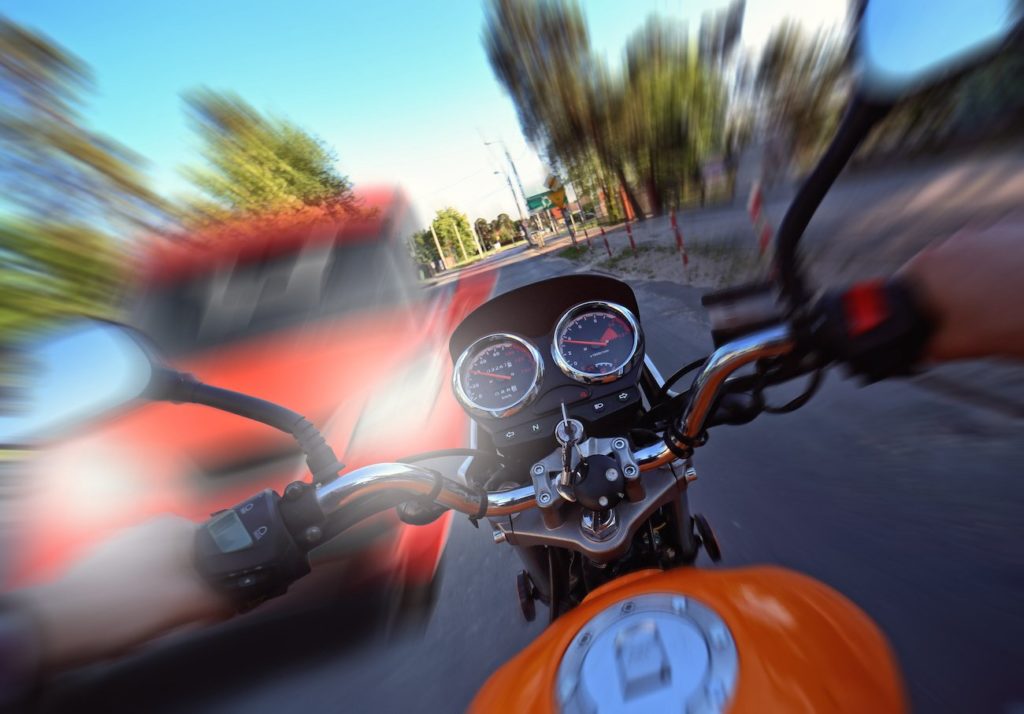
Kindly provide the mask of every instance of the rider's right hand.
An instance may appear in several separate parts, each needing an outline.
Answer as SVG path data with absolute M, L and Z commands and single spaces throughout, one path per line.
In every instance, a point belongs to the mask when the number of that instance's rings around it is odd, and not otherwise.
M 1020 225 L 1001 224 L 982 231 L 963 230 L 945 241 L 918 254 L 901 269 L 900 274 L 914 289 L 935 321 L 935 330 L 926 349 L 926 357 L 936 361 L 988 357 L 1006 357 L 1024 360 L 1024 260 L 1024 237 Z

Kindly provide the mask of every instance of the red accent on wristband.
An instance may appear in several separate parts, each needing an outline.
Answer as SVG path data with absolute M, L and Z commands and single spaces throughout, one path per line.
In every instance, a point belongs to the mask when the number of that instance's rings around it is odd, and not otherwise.
M 884 281 L 880 280 L 875 280 L 856 284 L 849 289 L 843 296 L 843 306 L 849 335 L 854 338 L 876 328 L 890 316 L 890 310 L 886 299 Z

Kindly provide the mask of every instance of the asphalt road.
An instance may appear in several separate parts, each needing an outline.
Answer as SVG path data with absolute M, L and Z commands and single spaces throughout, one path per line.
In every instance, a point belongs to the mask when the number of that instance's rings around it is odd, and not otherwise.
M 1024 482 L 1020 478 L 1024 455 L 1020 421 L 950 400 L 910 382 L 897 381 L 861 388 L 833 373 L 811 405 L 790 416 L 764 416 L 748 426 L 718 428 L 695 460 L 701 479 L 691 487 L 691 507 L 707 515 L 719 534 L 726 567 L 768 562 L 806 572 L 838 589 L 865 609 L 889 636 L 905 674 L 912 703 L 918 712 L 1024 712 Z M 353 653 L 327 651 L 272 674 L 246 679 L 231 660 L 201 674 L 207 684 L 230 671 L 236 684 L 198 700 L 176 698 L 197 674 L 167 671 L 167 692 L 155 693 L 150 711 L 247 712 L 315 711 L 450 712 L 463 710 L 486 677 L 543 629 L 543 607 L 536 623 L 526 624 L 519 615 L 512 579 L 520 566 L 510 547 L 493 545 L 488 531 L 457 518 L 446 556 L 440 601 L 422 639 L 387 648 L 367 647 Z M 696 290 L 661 282 L 636 283 L 649 353 L 666 374 L 710 348 Z M 554 257 L 532 258 L 497 262 L 499 292 L 573 269 L 571 263 Z

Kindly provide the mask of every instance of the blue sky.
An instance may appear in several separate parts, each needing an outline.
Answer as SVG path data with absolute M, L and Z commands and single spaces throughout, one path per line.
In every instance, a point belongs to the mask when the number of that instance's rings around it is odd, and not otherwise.
M 484 10 L 480 0 L 458 0 L 432 3 L 408 0 L 267 2 L 259 0 L 178 0 L 166 3 L 143 0 L 8 0 L 2 12 L 58 42 L 92 66 L 96 84 L 85 113 L 94 128 L 120 141 L 146 158 L 150 175 L 157 189 L 172 194 L 186 187 L 178 171 L 196 155 L 179 95 L 197 85 L 236 92 L 257 107 L 283 115 L 318 134 L 338 151 L 340 169 L 358 184 L 401 184 L 410 192 L 423 220 L 436 209 L 451 204 L 475 217 L 515 211 L 505 182 L 492 172 L 504 166 L 498 149 L 484 147 L 482 139 L 504 139 L 517 163 L 528 192 L 540 186 L 546 170 L 522 139 L 513 107 L 493 77 L 480 41 Z M 628 38 L 651 13 L 695 21 L 705 9 L 724 6 L 724 0 L 593 0 L 583 3 L 595 48 L 615 59 Z M 843 12 L 844 0 L 828 0 L 803 10 L 797 0 L 748 0 L 746 40 L 754 45 L 788 14 L 814 23 L 826 23 Z

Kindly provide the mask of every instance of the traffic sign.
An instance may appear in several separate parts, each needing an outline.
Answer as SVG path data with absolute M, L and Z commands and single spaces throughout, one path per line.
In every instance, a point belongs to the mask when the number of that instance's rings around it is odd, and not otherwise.
M 527 198 L 527 207 L 529 211 L 545 210 L 551 208 L 554 204 L 549 197 L 551 192 L 545 192 L 534 195 Z
M 566 191 L 564 187 L 562 187 L 556 190 L 552 190 L 549 194 L 548 197 L 551 203 L 560 208 L 564 208 L 567 202 Z

